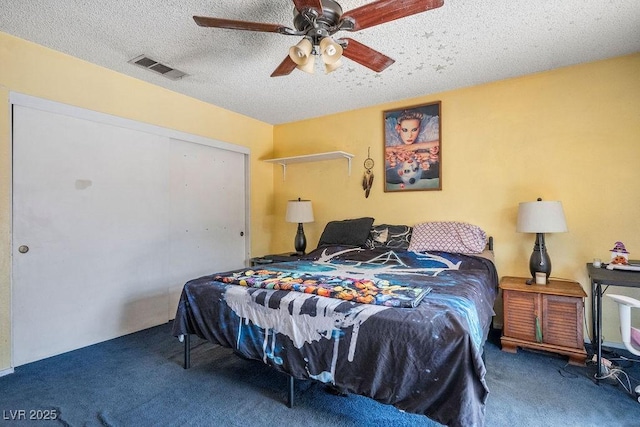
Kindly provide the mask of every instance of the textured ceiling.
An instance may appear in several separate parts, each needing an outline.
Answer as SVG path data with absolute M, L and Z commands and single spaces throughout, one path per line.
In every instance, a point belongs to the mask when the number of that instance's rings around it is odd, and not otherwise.
M 198 15 L 292 26 L 293 4 L 292 0 L 28 0 L 0 0 L 0 30 L 116 71 L 272 124 L 284 123 L 443 91 L 636 52 L 640 52 L 640 2 L 635 0 L 446 0 L 441 8 L 352 33 L 340 32 L 336 37 L 350 37 L 397 60 L 380 74 L 345 58 L 342 67 L 327 76 L 320 68 L 312 75 L 296 70 L 286 77 L 269 77 L 300 37 L 277 34 L 197 27 L 191 16 Z M 187 73 L 187 77 L 174 81 L 126 62 L 142 54 Z M 371 0 L 341 0 L 345 12 L 367 3 Z

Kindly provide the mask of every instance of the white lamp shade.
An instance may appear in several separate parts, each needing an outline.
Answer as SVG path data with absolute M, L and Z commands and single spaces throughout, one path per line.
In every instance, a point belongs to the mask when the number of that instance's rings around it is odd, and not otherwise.
M 286 218 L 286 222 L 297 223 L 306 223 L 313 222 L 314 220 L 313 212 L 312 208 L 312 204 L 310 200 L 290 200 L 287 205 Z
M 566 232 L 567 226 L 561 201 L 535 201 L 533 202 L 523 202 L 519 204 L 517 223 L 516 231 L 526 233 L 543 233 Z

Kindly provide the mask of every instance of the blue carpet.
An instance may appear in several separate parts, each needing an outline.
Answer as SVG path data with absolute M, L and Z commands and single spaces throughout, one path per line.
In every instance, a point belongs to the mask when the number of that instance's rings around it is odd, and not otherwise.
M 354 427 L 359 426 L 439 426 L 426 417 L 402 412 L 364 397 L 352 395 L 344 397 L 332 395 L 319 383 L 296 381 L 296 405 L 291 409 L 286 406 L 287 378 L 258 362 L 241 359 L 228 350 L 194 338 L 190 370 L 182 369 L 183 346 L 170 333 L 170 323 L 20 367 L 13 374 L 0 378 L 0 425 L 77 426 L 261 426 L 269 425 Z M 549 354 L 519 350 L 517 354 L 502 353 L 494 337 L 486 346 L 487 380 L 490 390 L 486 411 L 487 426 L 623 426 L 640 427 L 640 403 L 612 380 L 594 382 L 595 366 L 579 367 L 566 365 L 566 358 Z M 634 377 L 630 381 L 634 387 L 640 382 L 640 363 L 618 362 Z M 33 409 L 35 415 L 56 414 L 57 420 L 16 420 L 24 410 L 27 418 Z

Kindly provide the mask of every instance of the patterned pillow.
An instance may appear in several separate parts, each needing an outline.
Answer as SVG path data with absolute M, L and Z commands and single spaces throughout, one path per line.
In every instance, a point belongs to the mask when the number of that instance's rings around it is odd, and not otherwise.
M 455 253 L 480 253 L 485 249 L 487 237 L 485 232 L 477 226 L 460 222 L 428 222 L 419 224 L 414 227 L 409 247 L 410 251 L 418 252 L 429 251 L 443 251 Z
M 406 250 L 408 249 L 412 231 L 412 227 L 404 225 L 396 225 L 383 224 L 373 226 L 366 244 L 366 247 L 370 249 L 383 248 L 390 248 Z

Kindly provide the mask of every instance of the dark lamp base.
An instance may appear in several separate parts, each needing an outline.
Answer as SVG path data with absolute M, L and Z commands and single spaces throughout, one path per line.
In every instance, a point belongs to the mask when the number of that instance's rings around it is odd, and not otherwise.
M 305 253 L 307 243 L 306 241 L 306 237 L 305 237 L 302 223 L 298 223 L 298 226 L 297 233 L 294 240 L 294 246 L 296 251 L 298 255 L 304 255 Z
M 536 240 L 530 259 L 529 267 L 532 278 L 527 281 L 527 284 L 535 283 L 535 272 L 541 272 L 546 274 L 546 280 L 547 284 L 551 271 L 551 262 L 545 246 L 544 235 L 543 233 L 537 233 Z

